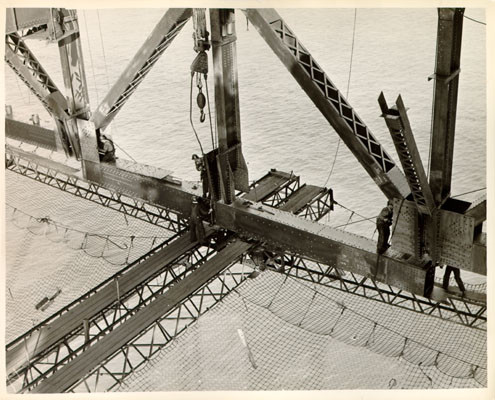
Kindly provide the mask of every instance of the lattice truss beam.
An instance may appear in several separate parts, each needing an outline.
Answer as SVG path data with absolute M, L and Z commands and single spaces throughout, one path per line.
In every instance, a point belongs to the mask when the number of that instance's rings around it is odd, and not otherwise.
M 150 268 L 149 263 L 151 257 L 180 239 L 175 235 L 113 276 L 109 278 L 23 335 L 7 345 L 7 354 L 17 348 L 19 352 L 26 352 L 24 361 L 15 369 L 9 373 L 7 383 L 15 388 L 17 392 L 25 392 L 33 389 L 43 380 L 54 373 L 138 312 L 147 306 L 159 296 L 197 269 L 207 260 L 216 254 L 218 246 L 214 237 L 206 246 L 197 245 L 187 252 L 183 253 L 171 262 L 157 268 L 140 283 L 126 291 L 126 275 L 139 268 Z M 217 300 L 229 292 L 230 283 L 239 284 L 242 273 L 233 272 L 224 285 L 207 285 L 189 300 L 182 304 L 177 305 L 176 312 L 164 316 L 153 329 L 148 357 L 158 351 L 160 341 L 154 333 L 157 328 L 169 341 L 184 329 Z M 53 344 L 40 351 L 27 351 L 35 340 L 37 346 L 42 346 L 43 327 L 59 318 L 84 308 L 84 302 L 100 292 L 109 291 L 114 291 L 115 301 L 111 302 L 89 318 L 83 320 L 74 329 L 68 329 L 66 333 Z M 116 376 L 127 375 L 133 368 L 127 371 L 128 366 L 124 363 L 122 372 L 115 372 Z M 134 357 L 131 366 L 137 367 Z M 138 364 L 146 361 L 146 356 Z M 218 281 L 227 279 L 223 276 Z
M 486 302 L 478 302 L 459 296 L 449 296 L 442 302 L 426 298 L 373 280 L 355 273 L 343 271 L 335 267 L 311 261 L 289 253 L 269 253 L 269 259 L 268 266 L 287 274 L 309 282 L 315 283 L 384 303 L 453 322 L 478 329 L 486 330 L 487 312 Z
M 6 146 L 6 165 L 7 169 L 20 174 L 34 180 L 48 185 L 122 213 L 164 228 L 174 232 L 181 232 L 187 228 L 187 221 L 178 214 L 171 210 L 135 199 L 113 190 L 105 188 L 97 184 L 80 179 L 73 175 L 73 170 L 64 171 L 39 164 L 31 157 L 23 157 L 23 151 Z

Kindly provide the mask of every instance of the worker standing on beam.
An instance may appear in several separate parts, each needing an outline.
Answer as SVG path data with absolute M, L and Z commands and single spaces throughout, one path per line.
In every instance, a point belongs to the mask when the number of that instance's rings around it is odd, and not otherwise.
M 393 204 L 391 200 L 389 200 L 386 207 L 382 209 L 382 210 L 378 216 L 376 222 L 378 232 L 377 253 L 380 254 L 384 253 L 390 246 L 389 246 L 388 242 L 390 234 L 390 227 L 392 223 L 393 215 Z
M 193 196 L 192 202 L 190 222 L 190 237 L 192 242 L 197 241 L 201 244 L 204 244 L 205 240 L 205 232 L 204 227 L 202 221 L 200 217 L 200 206 L 198 202 L 198 198 Z
M 194 160 L 196 169 L 200 172 L 200 177 L 202 184 L 203 194 L 204 199 L 208 196 L 209 190 L 208 178 L 206 168 L 205 161 L 204 157 L 199 157 L 198 155 L 194 154 L 193 153 L 192 158 Z
M 454 267 L 447 265 L 446 268 L 443 279 L 443 285 L 442 285 L 444 290 L 448 291 L 449 285 L 450 276 L 453 271 L 454 275 L 454 276 L 458 286 L 462 293 L 463 296 L 466 290 L 462 280 L 460 276 L 460 272 L 459 268 Z

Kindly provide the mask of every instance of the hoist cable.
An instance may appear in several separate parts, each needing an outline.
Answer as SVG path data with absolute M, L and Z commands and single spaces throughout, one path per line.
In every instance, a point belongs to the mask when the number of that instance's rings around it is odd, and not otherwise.
M 486 187 L 482 187 L 484 188 L 481 188 L 466 192 L 462 193 L 461 193 L 450 197 L 453 198 L 454 198 L 469 194 L 484 190 L 486 190 Z
M 467 16 L 466 15 L 462 15 L 465 16 L 463 17 L 477 23 L 482 24 L 480 25 L 485 25 L 486 27 L 486 23 L 475 19 Z
M 112 139 L 113 144 L 117 147 L 129 157 L 132 161 L 137 162 L 132 156 L 128 153 L 120 146 L 113 140 Z
M 99 10 L 96 10 L 98 19 L 99 31 L 101 44 L 102 48 L 102 52 L 104 64 L 106 75 L 107 86 L 107 90 L 109 90 L 109 77 L 106 59 L 105 49 L 104 45 L 102 32 L 101 27 L 100 17 L 99 14 Z
M 354 13 L 353 33 L 352 37 L 351 52 L 349 68 L 348 74 L 348 78 L 346 94 L 346 99 L 348 99 L 350 86 L 351 77 L 353 60 L 354 48 L 355 38 L 356 26 L 357 12 L 357 8 L 355 8 Z M 338 154 L 341 141 L 340 135 L 339 137 L 331 168 L 328 176 L 323 186 L 325 187 L 329 181 L 334 169 Z

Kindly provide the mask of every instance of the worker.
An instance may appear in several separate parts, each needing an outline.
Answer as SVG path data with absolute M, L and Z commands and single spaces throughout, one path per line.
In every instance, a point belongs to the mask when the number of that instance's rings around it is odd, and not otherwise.
M 393 213 L 393 205 L 391 200 L 389 200 L 386 207 L 382 209 L 382 210 L 378 216 L 376 222 L 378 232 L 377 253 L 380 254 L 384 253 L 388 249 L 389 245 L 388 242 L 390 234 L 390 227 L 392 223 Z
M 100 137 L 100 144 L 101 142 L 100 151 L 100 160 L 103 162 L 115 162 L 115 147 L 112 140 L 102 134 Z
M 424 269 L 428 269 L 433 265 L 433 261 L 429 253 L 429 250 L 426 248 L 424 251 L 422 256 L 421 257 L 421 264 Z
M 200 178 L 202 183 L 203 191 L 203 197 L 207 197 L 209 191 L 208 187 L 208 178 L 204 158 L 198 156 L 198 155 L 194 154 L 193 153 L 192 158 L 194 160 L 197 171 L 200 171 Z
M 454 276 L 458 286 L 462 293 L 463 296 L 466 290 L 462 280 L 460 276 L 460 272 L 459 268 L 454 267 L 447 265 L 446 268 L 443 279 L 443 285 L 442 285 L 445 290 L 448 291 L 449 285 L 450 276 L 453 271 L 454 275 Z
M 197 241 L 201 244 L 204 244 L 205 238 L 205 232 L 204 227 L 202 221 L 200 217 L 200 210 L 198 200 L 198 198 L 194 196 L 192 200 L 192 204 L 190 222 L 190 239 L 192 242 Z

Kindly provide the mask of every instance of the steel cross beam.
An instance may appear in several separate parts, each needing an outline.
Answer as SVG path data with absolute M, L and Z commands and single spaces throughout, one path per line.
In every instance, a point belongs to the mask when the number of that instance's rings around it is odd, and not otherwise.
M 37 59 L 17 33 L 11 33 L 6 35 L 5 51 L 5 60 L 16 74 L 39 100 L 55 121 L 58 133 L 58 139 L 57 147 L 64 150 L 67 155 L 73 155 L 78 148 L 76 139 L 70 136 L 65 124 L 68 117 L 66 100 Z
M 428 181 L 414 137 L 403 101 L 400 94 L 396 101 L 396 107 L 388 108 L 383 92 L 379 96 L 378 101 L 384 118 L 391 135 L 398 154 L 414 200 L 420 212 L 426 215 L 431 215 L 434 208 L 435 204 Z
M 429 174 L 430 184 L 436 204 L 441 205 L 450 195 L 454 146 L 455 128 L 459 79 L 463 20 L 464 8 L 438 8 L 438 22 L 435 77 L 433 108 L 432 140 L 430 152 L 430 169 Z
M 389 199 L 407 197 L 409 191 L 407 183 L 402 173 L 372 134 L 364 123 L 308 51 L 297 38 L 277 12 L 272 9 L 248 9 L 244 12 L 250 21 L 323 115 L 376 183 Z
M 125 103 L 136 89 L 153 66 L 179 33 L 191 16 L 192 10 L 187 8 L 170 8 L 154 28 L 150 35 L 141 47 L 93 114 L 91 119 L 94 123 L 96 129 L 104 130 L 110 123 Z

